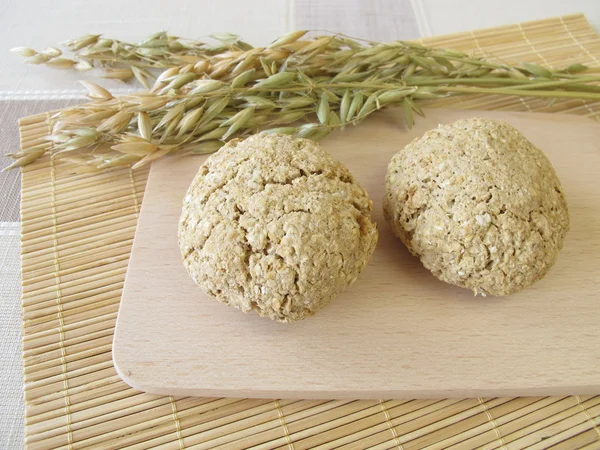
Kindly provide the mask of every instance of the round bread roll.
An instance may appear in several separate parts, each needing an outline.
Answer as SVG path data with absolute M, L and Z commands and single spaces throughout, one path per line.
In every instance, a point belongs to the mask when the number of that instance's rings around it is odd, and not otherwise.
M 512 126 L 501 121 L 473 118 L 463 120 L 431 130 L 412 142 L 392 158 L 387 171 L 384 213 L 394 232 L 415 256 L 439 279 L 484 295 L 508 295 L 530 286 L 545 275 L 556 260 L 570 225 L 566 201 L 559 179 L 545 155 Z
M 312 141 L 281 135 L 258 134 L 243 141 L 233 139 L 201 166 L 185 197 L 179 225 L 179 243 L 185 267 L 196 283 L 208 294 L 220 301 L 246 312 L 254 310 L 262 316 L 281 322 L 291 322 L 303 319 L 327 305 L 334 297 L 355 281 L 374 251 L 378 236 L 376 225 L 371 219 L 372 202 L 347 169 Z

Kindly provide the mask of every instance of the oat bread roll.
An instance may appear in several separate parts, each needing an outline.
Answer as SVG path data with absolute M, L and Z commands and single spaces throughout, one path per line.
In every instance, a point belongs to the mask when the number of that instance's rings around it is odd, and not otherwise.
M 569 226 L 569 217 L 566 201 L 559 179 L 547 158 L 515 128 L 504 122 L 477 118 L 463 120 L 431 130 L 412 142 L 392 158 L 387 171 L 384 213 L 394 232 L 415 256 L 439 279 L 484 295 L 508 295 L 530 286 L 545 275 L 556 260 Z
M 204 163 L 191 185 L 184 200 L 179 226 L 179 242 L 184 264 L 192 278 L 204 291 L 218 300 L 247 312 L 255 309 L 260 315 L 282 322 L 291 322 L 303 319 L 321 309 L 355 280 L 369 260 L 375 248 L 378 236 L 376 225 L 371 219 L 372 202 L 347 169 L 312 141 L 281 135 L 258 134 L 247 139 L 231 141 Z

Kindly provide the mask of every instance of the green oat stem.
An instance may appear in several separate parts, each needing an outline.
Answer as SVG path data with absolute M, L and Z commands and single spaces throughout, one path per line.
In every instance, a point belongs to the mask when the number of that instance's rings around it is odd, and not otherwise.
M 442 86 L 438 88 L 439 92 L 470 94 L 489 94 L 500 95 L 523 96 L 527 96 L 545 98 L 563 98 L 580 99 L 584 98 L 590 100 L 600 100 L 600 93 L 587 93 L 583 98 L 580 92 L 560 91 L 546 91 L 510 89 L 501 89 L 472 87 L 446 87 Z

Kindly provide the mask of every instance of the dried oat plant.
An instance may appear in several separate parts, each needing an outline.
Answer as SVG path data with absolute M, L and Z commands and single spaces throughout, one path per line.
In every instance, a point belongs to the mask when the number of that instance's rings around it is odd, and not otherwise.
M 80 172 L 92 172 L 115 166 L 141 166 L 172 152 L 213 153 L 227 140 L 260 131 L 284 133 L 317 140 L 338 128 L 358 123 L 377 110 L 390 106 L 402 106 L 408 124 L 413 125 L 415 113 L 422 115 L 419 100 L 466 94 L 487 94 L 600 100 L 597 72 L 577 63 L 560 70 L 529 63 L 510 65 L 473 57 L 461 52 L 423 46 L 401 41 L 382 43 L 357 40 L 340 34 L 305 38 L 306 31 L 295 31 L 280 37 L 267 47 L 253 47 L 231 34 L 212 35 L 213 44 L 180 39 L 161 32 L 136 45 L 92 35 L 69 41 L 66 45 L 73 55 L 67 57 L 57 48 L 49 48 L 39 53 L 30 48 L 20 47 L 12 50 L 28 58 L 26 62 L 76 70 L 103 69 L 107 77 L 125 81 L 136 78 L 148 91 L 117 97 L 95 83 L 83 82 L 93 102 L 61 110 L 52 116 L 52 145 L 36 147 L 10 155 L 16 160 L 8 168 L 23 166 L 48 153 L 77 164 Z M 153 79 L 154 69 L 163 69 L 162 73 Z

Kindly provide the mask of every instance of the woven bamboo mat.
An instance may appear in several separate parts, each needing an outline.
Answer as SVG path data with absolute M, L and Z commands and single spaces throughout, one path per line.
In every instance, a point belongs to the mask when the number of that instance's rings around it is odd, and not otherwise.
M 23 169 L 22 198 L 23 349 L 26 405 L 26 442 L 29 449 L 82 448 L 255 448 L 320 449 L 341 448 L 466 449 L 575 448 L 600 449 L 600 396 L 585 396 L 533 398 L 487 398 L 456 400 L 309 401 L 164 397 L 136 392 L 119 379 L 111 363 L 111 341 L 123 283 L 148 171 L 119 169 L 95 175 L 71 175 L 67 164 L 47 158 Z M 422 40 L 426 44 L 454 48 L 510 62 L 532 61 L 561 67 L 575 61 L 600 67 L 600 39 L 583 16 L 577 15 Z M 476 96 L 435 102 L 436 106 L 524 111 L 552 111 L 586 115 L 600 120 L 600 104 L 573 100 L 551 103 L 546 100 Z M 48 131 L 47 114 L 23 118 L 20 123 L 23 148 L 41 144 Z

